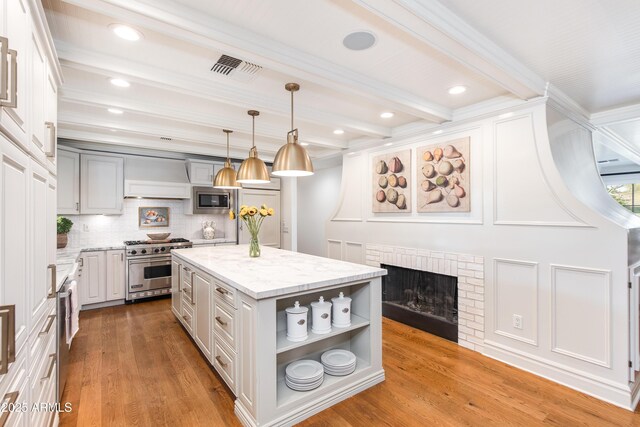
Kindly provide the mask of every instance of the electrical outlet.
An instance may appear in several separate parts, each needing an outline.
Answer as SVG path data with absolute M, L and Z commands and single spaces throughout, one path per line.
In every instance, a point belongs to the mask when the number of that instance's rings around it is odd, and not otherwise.
M 521 329 L 523 328 L 522 323 L 522 317 L 521 315 L 513 314 L 513 327 L 517 329 Z
M 83 224 L 83 230 L 84 232 L 88 232 L 89 231 L 89 227 L 88 224 L 84 223 L 86 224 Z

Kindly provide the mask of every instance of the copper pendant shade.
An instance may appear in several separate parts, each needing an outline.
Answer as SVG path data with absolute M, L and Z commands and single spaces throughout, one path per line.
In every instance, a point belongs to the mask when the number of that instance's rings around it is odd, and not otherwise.
M 229 154 L 229 134 L 233 132 L 232 130 L 224 129 L 223 132 L 225 132 L 227 136 L 227 158 L 225 162 L 224 166 L 216 175 L 213 181 L 213 187 L 216 188 L 229 189 L 240 188 L 241 186 L 237 183 L 236 176 L 236 172 L 232 166 L 230 161 Z
M 249 153 L 249 157 L 243 161 L 239 168 L 236 179 L 238 183 L 245 184 L 265 184 L 270 182 L 269 174 L 265 163 L 258 157 L 258 153 L 255 144 L 255 117 L 259 115 L 259 112 L 255 110 L 249 110 L 248 115 L 252 116 L 253 121 L 252 136 L 252 141 L 253 145 Z
M 293 96 L 294 92 L 299 90 L 300 86 L 295 83 L 287 83 L 284 88 L 291 93 L 291 130 L 287 135 L 287 143 L 281 147 L 274 158 L 272 175 L 289 177 L 306 176 L 313 175 L 314 171 L 312 162 L 305 148 L 298 143 L 298 129 L 294 129 L 293 112 Z

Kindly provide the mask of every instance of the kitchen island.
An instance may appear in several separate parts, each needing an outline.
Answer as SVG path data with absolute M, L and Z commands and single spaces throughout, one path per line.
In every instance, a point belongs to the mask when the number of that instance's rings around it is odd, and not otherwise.
M 262 257 L 249 258 L 247 245 L 172 250 L 172 310 L 202 352 L 236 396 L 235 413 L 243 424 L 249 426 L 269 426 L 292 425 L 384 380 L 381 351 L 381 277 L 387 272 L 382 269 L 266 247 L 262 247 Z M 300 343 L 286 339 L 286 308 L 293 306 L 295 301 L 307 306 L 321 296 L 330 301 L 341 293 L 352 298 L 350 327 L 334 328 L 327 334 L 314 334 L 309 326 L 308 338 Z M 356 370 L 346 377 L 325 375 L 323 384 L 314 390 L 301 392 L 290 389 L 285 384 L 285 368 L 291 362 L 302 359 L 320 360 L 322 352 L 337 348 L 349 350 L 357 356 Z M 312 318 L 309 309 L 308 322 Z

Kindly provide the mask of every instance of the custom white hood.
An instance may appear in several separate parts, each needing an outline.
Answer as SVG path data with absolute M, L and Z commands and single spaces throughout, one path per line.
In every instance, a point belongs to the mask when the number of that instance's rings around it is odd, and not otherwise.
M 179 160 L 133 156 L 125 157 L 124 170 L 124 194 L 125 198 L 132 198 L 189 199 L 191 196 L 191 186 L 187 176 L 185 164 L 183 160 Z

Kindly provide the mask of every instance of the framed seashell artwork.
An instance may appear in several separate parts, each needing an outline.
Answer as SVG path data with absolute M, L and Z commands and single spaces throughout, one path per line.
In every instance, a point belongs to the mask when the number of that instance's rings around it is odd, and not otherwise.
M 377 213 L 404 213 L 411 212 L 411 149 L 379 155 L 372 158 L 372 212 Z
M 417 213 L 446 212 L 470 212 L 470 194 L 471 190 L 470 177 L 470 137 L 465 137 L 437 144 L 416 148 Z

